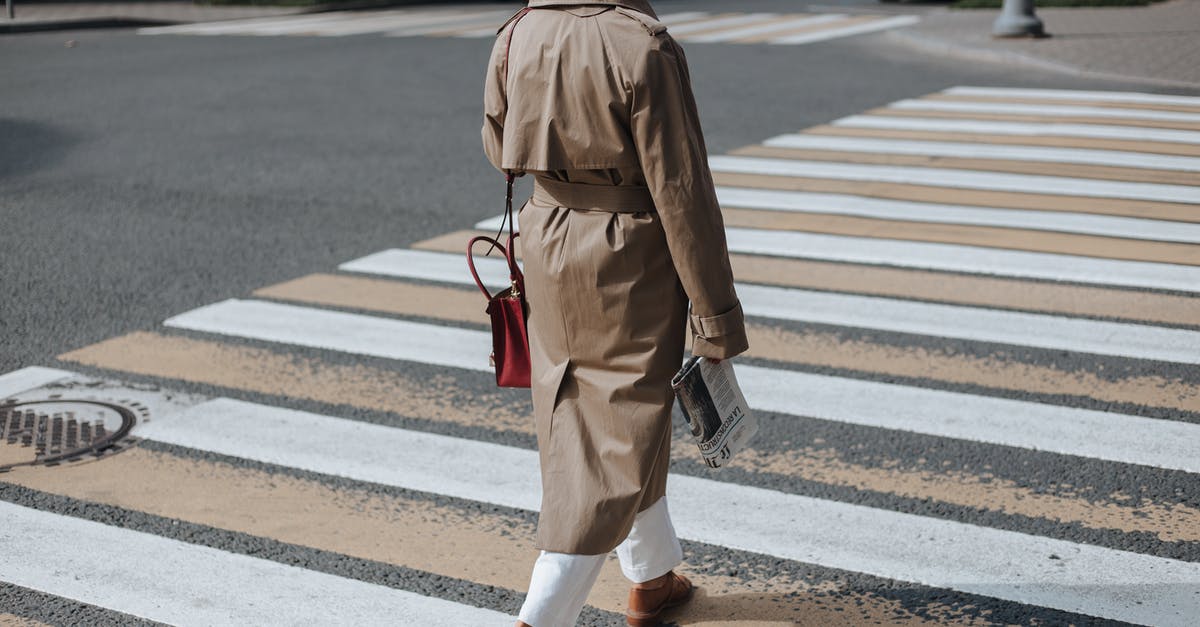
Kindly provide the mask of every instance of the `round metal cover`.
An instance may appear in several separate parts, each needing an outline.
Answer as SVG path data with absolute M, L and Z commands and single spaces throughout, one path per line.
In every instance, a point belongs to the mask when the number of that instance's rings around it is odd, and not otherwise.
M 0 403 L 0 473 L 19 466 L 44 465 L 50 466 L 100 457 L 120 450 L 134 441 L 129 435 L 139 416 L 146 417 L 149 411 L 139 402 L 126 400 L 116 401 L 89 399 L 66 399 L 52 397 L 48 399 L 21 401 L 10 399 Z

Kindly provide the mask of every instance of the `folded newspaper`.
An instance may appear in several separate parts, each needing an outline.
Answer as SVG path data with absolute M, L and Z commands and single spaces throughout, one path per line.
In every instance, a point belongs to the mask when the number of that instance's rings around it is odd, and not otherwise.
M 692 434 L 707 465 L 716 468 L 723 466 L 742 448 L 757 431 L 757 423 L 736 380 L 730 360 L 714 364 L 705 358 L 694 356 L 688 359 L 672 381 L 672 386 L 684 415 L 690 424 Z

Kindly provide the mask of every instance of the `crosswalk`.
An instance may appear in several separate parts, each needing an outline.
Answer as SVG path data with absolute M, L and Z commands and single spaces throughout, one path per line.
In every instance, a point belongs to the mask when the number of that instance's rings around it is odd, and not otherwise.
M 668 494 L 699 597 L 672 618 L 682 624 L 1081 624 L 1096 618 L 1148 625 L 1193 625 L 1200 606 L 1200 144 L 1179 139 L 1200 126 L 1200 98 L 1107 92 L 957 87 L 783 135 L 711 159 L 752 348 L 737 367 L 748 399 L 761 415 L 759 437 L 727 470 L 707 470 L 678 424 Z M 146 408 L 126 450 L 53 467 L 25 463 L 0 474 L 0 584 L 82 606 L 115 623 L 137 618 L 174 624 L 510 624 L 527 583 L 540 490 L 528 392 L 496 389 L 487 362 L 486 317 L 461 255 L 467 236 L 496 228 L 499 218 L 481 215 L 477 224 L 402 248 L 368 252 L 336 267 L 173 315 L 157 326 L 61 354 L 56 363 L 0 375 L 0 400 L 25 409 L 92 398 Z M 584 613 L 588 624 L 620 623 L 626 584 L 610 558 Z M 508 275 L 498 258 L 478 264 L 485 281 L 501 285 Z M 0 438 L 0 466 L 22 457 L 20 440 Z M 745 33 L 755 21 L 730 18 L 722 24 Z
M 333 37 L 372 34 L 394 37 L 434 37 L 493 38 L 497 29 L 511 14 L 512 10 L 490 10 L 467 6 L 435 9 L 411 9 L 335 12 L 142 28 L 138 32 L 145 35 L 172 35 L 312 36 Z M 761 43 L 783 45 L 806 44 L 907 26 L 918 22 L 920 18 L 910 15 L 892 15 L 825 13 L 714 13 L 690 11 L 663 14 L 659 17 L 676 39 L 692 43 Z

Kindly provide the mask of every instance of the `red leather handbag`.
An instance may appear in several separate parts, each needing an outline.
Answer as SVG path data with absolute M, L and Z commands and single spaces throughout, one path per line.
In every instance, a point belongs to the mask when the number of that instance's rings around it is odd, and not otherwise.
M 502 246 L 497 240 L 486 236 L 478 236 L 471 239 L 467 246 L 468 265 L 477 285 L 488 300 L 486 311 L 491 318 L 493 349 L 490 361 L 496 372 L 497 385 L 501 387 L 529 388 L 531 384 L 531 365 L 526 320 L 528 310 L 524 294 L 523 276 L 515 260 L 514 245 L 519 233 L 510 233 L 506 246 Z M 509 267 L 511 286 L 505 290 L 494 295 L 490 294 L 480 279 L 475 266 L 472 249 L 478 241 L 487 242 L 503 253 Z

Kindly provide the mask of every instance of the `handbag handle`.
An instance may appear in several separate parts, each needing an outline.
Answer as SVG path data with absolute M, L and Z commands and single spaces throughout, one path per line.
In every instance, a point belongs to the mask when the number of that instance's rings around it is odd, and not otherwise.
M 501 245 L 496 239 L 483 235 L 477 236 L 470 239 L 467 246 L 467 258 L 470 271 L 477 286 L 488 300 L 495 298 L 487 289 L 480 278 L 475 265 L 473 253 L 473 246 L 480 241 L 490 243 L 493 248 L 497 248 L 503 253 L 510 272 L 510 279 L 512 283 L 513 296 L 519 296 L 524 290 L 523 273 L 517 263 L 515 253 L 515 239 L 519 237 L 519 233 L 511 233 L 507 239 L 508 246 Z
M 503 245 L 502 245 L 495 239 L 484 235 L 480 235 L 470 239 L 467 246 L 467 258 L 470 271 L 477 285 L 480 290 L 488 300 L 492 300 L 493 296 L 488 291 L 481 280 L 475 266 L 473 252 L 473 247 L 477 242 L 482 241 L 490 243 L 493 248 L 499 248 L 505 255 L 507 260 L 511 256 Z M 512 268 L 510 261 L 510 269 Z

